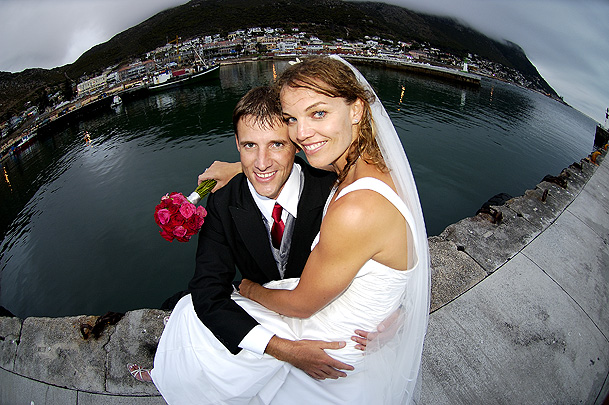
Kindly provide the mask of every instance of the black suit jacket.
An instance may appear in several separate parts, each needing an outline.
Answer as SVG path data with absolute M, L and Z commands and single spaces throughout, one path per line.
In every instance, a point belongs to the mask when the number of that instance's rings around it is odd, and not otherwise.
M 195 272 L 188 289 L 192 296 L 194 307 L 199 318 L 234 355 L 241 350 L 238 345 L 251 329 L 259 324 L 230 298 L 237 267 L 243 277 L 262 284 L 280 278 L 261 213 L 256 205 L 247 185 L 246 177 L 240 173 L 223 188 L 210 196 L 207 203 L 207 215 L 199 235 Z M 309 255 L 312 242 L 319 231 L 325 203 L 336 177 L 334 173 L 312 168 L 297 156 L 296 161 L 302 168 L 304 175 L 304 186 L 298 206 L 298 216 L 295 222 L 285 278 L 300 277 Z

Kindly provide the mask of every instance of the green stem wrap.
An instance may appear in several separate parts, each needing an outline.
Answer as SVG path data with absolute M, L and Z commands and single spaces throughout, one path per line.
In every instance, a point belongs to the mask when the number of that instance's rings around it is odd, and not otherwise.
M 194 192 L 190 194 L 187 198 L 190 202 L 196 205 L 202 199 L 214 188 L 216 184 L 216 180 L 211 179 L 205 180 L 196 188 Z

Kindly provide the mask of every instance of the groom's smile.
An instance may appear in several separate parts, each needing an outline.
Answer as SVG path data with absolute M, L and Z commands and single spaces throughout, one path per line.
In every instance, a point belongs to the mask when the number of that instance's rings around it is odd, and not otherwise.
M 262 127 L 245 116 L 238 122 L 236 140 L 243 172 L 253 186 L 257 193 L 264 197 L 276 199 L 290 175 L 293 166 L 296 149 L 295 145 L 289 139 L 287 127 L 278 123 L 274 128 Z

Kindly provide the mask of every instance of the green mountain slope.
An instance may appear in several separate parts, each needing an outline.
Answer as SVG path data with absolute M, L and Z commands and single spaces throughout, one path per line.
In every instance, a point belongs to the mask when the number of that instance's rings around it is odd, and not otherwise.
M 25 101 L 39 97 L 45 87 L 52 91 L 68 77 L 75 82 L 82 76 L 100 73 L 104 68 L 126 62 L 167 43 L 178 35 L 184 40 L 196 36 L 219 34 L 225 36 L 228 32 L 253 27 L 282 27 L 287 30 L 296 27 L 327 40 L 337 38 L 360 40 L 366 35 L 406 41 L 415 40 L 463 56 L 472 53 L 517 70 L 547 93 L 555 95 L 554 91 L 539 74 L 519 46 L 514 44 L 495 41 L 472 29 L 464 26 L 452 19 L 416 13 L 401 7 L 375 2 L 350 2 L 334 0 L 192 0 L 186 4 L 164 11 L 96 46 L 87 51 L 75 63 L 50 70 L 30 69 L 15 74 L 5 73 L 0 74 L 0 118 L 21 111 Z

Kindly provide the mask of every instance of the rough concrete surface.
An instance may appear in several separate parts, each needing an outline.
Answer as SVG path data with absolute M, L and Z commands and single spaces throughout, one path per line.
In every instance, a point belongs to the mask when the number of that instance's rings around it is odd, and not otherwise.
M 432 271 L 431 300 L 431 310 L 432 312 L 454 299 L 477 284 L 479 282 L 486 277 L 487 273 L 469 256 L 463 252 L 458 250 L 456 245 L 450 241 L 444 240 L 438 237 L 429 237 L 429 243 Z
M 423 359 L 423 404 L 594 404 L 609 369 L 609 343 L 577 304 L 532 261 L 520 254 L 480 283 L 472 290 L 431 315 Z
M 146 368 L 152 368 L 157 345 L 164 327 L 163 319 L 170 312 L 148 309 L 129 311 L 116 326 L 116 331 L 112 336 L 107 346 L 108 359 L 107 370 L 107 385 L 106 389 L 107 393 L 122 394 L 147 395 L 160 395 L 153 384 L 144 384 L 131 377 L 127 368 L 127 363 L 135 363 Z
M 508 207 L 529 222 L 543 229 L 549 226 L 562 212 L 571 200 L 566 201 L 564 198 L 556 198 L 556 194 L 562 195 L 567 193 L 559 187 L 554 185 L 541 183 L 535 190 L 527 190 L 523 196 L 517 197 L 510 200 L 506 203 Z M 544 193 L 546 194 L 544 201 Z
M 18 318 L 4 317 L 0 317 L 0 368 L 11 371 L 13 370 L 21 332 L 22 321 Z
M 485 215 L 481 214 L 460 221 L 447 227 L 440 235 L 441 238 L 451 241 L 462 248 L 464 252 L 474 259 L 487 273 L 491 273 L 521 250 L 522 248 L 542 231 L 541 227 L 526 220 L 504 205 L 491 207 L 502 213 L 503 220 L 497 224 L 491 222 Z
M 88 319 L 84 316 L 76 317 L 52 318 L 27 318 L 23 323 L 20 343 L 18 347 L 14 371 L 20 375 L 61 387 L 97 392 L 103 392 L 105 388 L 105 378 L 106 352 L 103 346 L 108 342 L 109 334 L 105 333 L 98 339 L 92 339 L 84 340 L 80 332 L 80 325 Z

